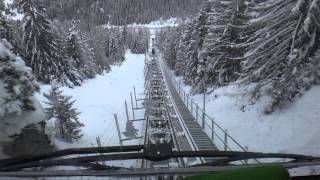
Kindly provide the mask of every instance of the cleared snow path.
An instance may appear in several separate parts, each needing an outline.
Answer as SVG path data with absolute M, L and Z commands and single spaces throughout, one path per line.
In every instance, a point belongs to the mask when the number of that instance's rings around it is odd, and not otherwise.
M 112 66 L 110 72 L 102 75 L 98 75 L 95 79 L 87 80 L 82 86 L 73 88 L 73 89 L 66 87 L 61 87 L 64 95 L 72 96 L 74 100 L 76 100 L 75 106 L 81 113 L 79 116 L 80 121 L 86 126 L 82 130 L 84 135 L 78 143 L 68 144 L 57 141 L 57 146 L 61 148 L 74 147 L 86 147 L 96 145 L 96 137 L 101 137 L 101 142 L 105 145 L 118 145 L 119 141 L 114 120 L 114 113 L 118 114 L 121 131 L 125 131 L 126 125 L 126 121 L 124 101 L 127 100 L 129 108 L 130 106 L 130 92 L 133 92 L 134 85 L 138 94 L 143 92 L 144 78 L 143 79 L 144 55 L 136 55 L 132 54 L 128 51 L 126 54 L 126 60 L 121 66 Z M 50 89 L 50 85 L 43 85 L 41 88 L 41 94 L 37 95 L 40 101 L 45 108 L 46 97 L 45 99 L 42 94 Z M 143 112 L 136 112 L 136 118 L 143 117 Z M 135 123 L 136 128 L 140 130 L 139 123 Z

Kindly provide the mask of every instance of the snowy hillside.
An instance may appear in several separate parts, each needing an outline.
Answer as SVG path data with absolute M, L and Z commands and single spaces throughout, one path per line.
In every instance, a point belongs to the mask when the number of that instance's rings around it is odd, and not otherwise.
M 278 152 L 289 153 L 306 154 L 318 156 L 320 155 L 319 149 L 320 145 L 318 138 L 320 131 L 320 125 L 318 122 L 320 118 L 320 87 L 316 86 L 311 89 L 304 95 L 288 107 L 278 110 L 271 114 L 265 114 L 264 109 L 268 102 L 269 97 L 265 95 L 257 102 L 251 103 L 250 88 L 234 85 L 230 85 L 216 90 L 206 98 L 206 109 L 208 114 L 215 119 L 218 124 L 227 129 L 230 134 L 244 146 L 248 147 L 250 151 L 265 152 Z M 201 106 L 203 102 L 203 95 L 195 95 L 191 97 Z M 192 87 L 184 86 L 184 88 L 188 93 Z
M 144 55 L 135 55 L 127 51 L 126 55 L 126 59 L 122 65 L 118 66 L 112 66 L 111 71 L 102 75 L 98 75 L 95 79 L 85 81 L 82 86 L 73 88 L 63 87 L 62 86 L 63 94 L 72 96 L 74 100 L 76 100 L 75 106 L 81 113 L 79 116 L 80 121 L 86 126 L 82 129 L 84 135 L 78 143 L 70 144 L 61 143 L 55 144 L 60 148 L 75 147 L 87 147 L 96 144 L 96 137 L 100 137 L 103 145 L 118 145 L 119 141 L 114 120 L 114 114 L 117 113 L 119 119 L 121 131 L 125 131 L 126 125 L 126 121 L 124 101 L 127 100 L 128 105 L 130 105 L 130 92 L 133 92 L 133 87 L 135 86 L 138 94 L 139 92 L 143 92 L 143 80 Z M 38 98 L 45 108 L 47 99 L 41 95 L 50 89 L 50 85 L 41 85 L 41 93 L 37 95 Z M 144 116 L 141 113 L 136 116 Z M 139 123 L 134 124 L 139 126 Z

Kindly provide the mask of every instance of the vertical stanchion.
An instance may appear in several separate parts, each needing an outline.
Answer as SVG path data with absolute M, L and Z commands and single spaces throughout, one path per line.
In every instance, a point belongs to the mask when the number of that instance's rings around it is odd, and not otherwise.
M 249 150 L 248 146 L 243 147 L 245 148 L 245 152 L 248 152 Z M 247 159 L 243 161 L 246 163 L 244 164 L 248 164 L 248 159 Z
M 205 129 L 205 113 L 202 109 L 202 128 Z
M 191 113 L 193 116 L 193 100 L 192 98 L 190 104 L 191 102 Z
M 114 117 L 116 124 L 118 134 L 120 145 L 123 146 L 122 141 L 120 129 L 118 121 L 117 114 L 114 114 Z
M 101 148 L 102 146 L 102 145 L 100 137 L 96 137 L 96 142 L 98 147 Z M 100 162 L 104 165 L 106 165 L 106 162 L 104 161 Z M 102 155 L 102 153 L 100 153 L 98 154 Z
M 202 117 L 202 127 L 204 130 L 205 126 L 205 115 L 206 111 L 205 113 L 206 109 L 206 105 L 205 107 L 206 101 L 206 92 L 204 92 L 203 97 L 203 102 Z
M 196 104 L 196 121 L 198 121 L 198 113 L 199 109 L 198 104 Z
M 129 121 L 129 115 L 126 99 L 125 102 L 125 107 L 126 113 L 127 121 Z
M 132 110 L 133 120 L 135 120 L 135 116 L 134 109 L 133 99 L 132 92 L 130 92 L 131 102 Z
M 215 121 L 211 120 L 212 124 L 211 133 L 212 141 L 214 141 L 214 122 Z
M 227 128 L 225 131 L 225 137 L 224 142 L 225 140 L 224 147 L 224 151 L 227 151 L 228 149 L 228 139 Z
M 138 107 L 137 99 L 135 86 L 133 87 L 134 89 L 134 95 L 136 106 L 137 109 Z
M 187 103 L 186 103 L 188 110 L 189 108 L 189 95 L 187 93 Z

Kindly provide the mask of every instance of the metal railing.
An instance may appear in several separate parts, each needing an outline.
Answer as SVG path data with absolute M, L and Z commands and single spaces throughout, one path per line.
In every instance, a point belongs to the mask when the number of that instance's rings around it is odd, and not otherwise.
M 174 85 L 175 88 L 186 106 L 194 117 L 195 119 L 203 129 L 205 133 L 209 136 L 218 149 L 226 151 L 248 151 L 248 148 L 243 146 L 231 136 L 227 129 L 223 129 L 220 125 L 216 123 L 215 119 L 211 117 L 196 103 L 194 101 L 191 97 L 190 94 L 186 93 L 182 88 L 180 83 L 175 79 L 173 77 L 172 72 L 169 71 L 167 66 L 165 62 L 164 64 L 164 69 L 169 76 Z

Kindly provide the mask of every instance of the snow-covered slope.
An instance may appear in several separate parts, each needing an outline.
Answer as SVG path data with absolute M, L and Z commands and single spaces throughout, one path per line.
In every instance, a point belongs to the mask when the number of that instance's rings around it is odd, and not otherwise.
M 206 104 L 207 113 L 216 120 L 218 124 L 227 129 L 230 134 L 244 146 L 248 147 L 250 151 L 273 152 L 295 153 L 302 154 L 307 154 L 320 156 L 320 141 L 318 140 L 320 133 L 320 86 L 316 86 L 309 90 L 302 97 L 298 99 L 289 106 L 280 110 L 278 110 L 271 114 L 265 114 L 264 109 L 268 101 L 268 96 L 264 96 L 258 101 L 254 103 L 250 103 L 250 87 L 243 87 L 236 85 L 230 85 L 216 90 L 207 97 Z M 201 106 L 203 102 L 203 95 L 196 95 L 192 98 Z M 190 91 L 190 87 L 184 86 L 185 91 Z
M 171 27 L 178 26 L 181 20 L 176 18 L 172 18 L 165 20 L 161 20 L 153 21 L 148 24 L 135 24 L 137 23 L 127 25 L 127 28 L 144 28 L 155 29 L 166 27 Z M 114 28 L 118 27 L 120 26 L 115 26 L 108 24 L 107 25 L 103 25 L 104 28 L 109 28 L 107 29 Z
M 96 144 L 96 137 L 101 137 L 101 140 L 104 145 L 118 145 L 119 141 L 117 134 L 114 118 L 114 113 L 118 114 L 121 131 L 124 131 L 126 126 L 126 119 L 124 102 L 126 99 L 130 108 L 130 92 L 133 92 L 133 87 L 136 87 L 137 92 L 143 92 L 143 81 L 144 55 L 135 55 L 128 52 L 126 54 L 126 60 L 121 66 L 114 66 L 111 68 L 111 72 L 99 75 L 94 79 L 85 81 L 82 86 L 73 88 L 73 89 L 66 87 L 61 87 L 61 89 L 65 95 L 72 96 L 74 100 L 76 100 L 75 106 L 81 113 L 78 118 L 86 126 L 82 129 L 84 135 L 78 143 L 72 144 L 65 144 L 61 142 L 57 144 L 61 148 L 73 146 L 87 147 Z M 50 85 L 41 85 L 41 93 L 37 95 L 44 107 L 45 106 L 46 98 L 44 98 L 42 94 L 50 90 Z M 141 113 L 136 116 L 141 117 Z

